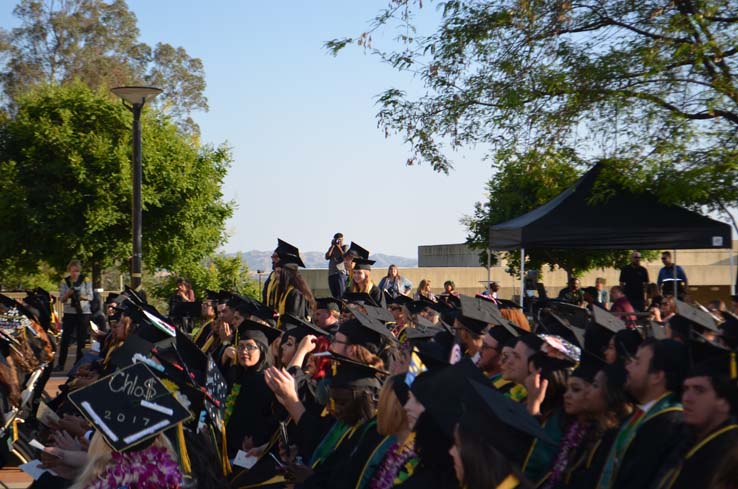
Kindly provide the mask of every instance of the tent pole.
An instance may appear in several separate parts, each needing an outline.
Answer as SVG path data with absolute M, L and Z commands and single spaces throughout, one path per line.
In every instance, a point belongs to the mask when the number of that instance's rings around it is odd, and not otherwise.
M 520 297 L 520 307 L 523 308 L 524 306 L 524 295 L 525 273 L 525 248 L 521 248 L 521 256 L 520 263 L 521 261 L 520 270 L 521 276 Z
M 677 251 L 678 250 L 674 249 L 673 274 L 673 278 L 674 280 L 673 285 L 673 289 L 674 299 L 676 300 L 678 297 L 677 273 Z

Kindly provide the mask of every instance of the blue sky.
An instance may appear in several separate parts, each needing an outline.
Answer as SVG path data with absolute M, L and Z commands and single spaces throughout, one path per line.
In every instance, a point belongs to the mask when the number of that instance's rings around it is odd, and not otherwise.
M 225 196 L 238 204 L 234 216 L 226 226 L 231 237 L 224 248 L 226 252 L 273 249 L 279 236 L 306 251 L 324 251 L 337 230 L 371 251 L 410 257 L 416 256 L 418 245 L 463 242 L 466 231 L 459 221 L 484 195 L 484 184 L 490 175 L 489 165 L 483 162 L 481 149 L 454 155 L 456 169 L 448 176 L 434 173 L 428 166 L 405 167 L 409 151 L 398 137 L 386 138 L 376 126 L 375 96 L 391 86 L 417 93 L 423 87 L 408 75 L 397 73 L 354 46 L 334 58 L 322 46 L 326 40 L 362 32 L 386 0 L 289 2 L 149 0 L 128 0 L 129 7 L 137 15 L 142 41 L 152 45 L 160 41 L 184 47 L 190 55 L 204 60 L 210 111 L 193 115 L 201 128 L 203 141 L 218 144 L 226 141 L 233 149 L 234 162 L 224 185 Z M 15 2 L 5 1 L 0 12 L 0 22 L 5 29 L 15 24 L 11 15 Z M 420 24 L 431 28 L 439 16 L 434 8 L 424 8 Z M 396 33 L 374 34 L 374 45 L 388 45 Z

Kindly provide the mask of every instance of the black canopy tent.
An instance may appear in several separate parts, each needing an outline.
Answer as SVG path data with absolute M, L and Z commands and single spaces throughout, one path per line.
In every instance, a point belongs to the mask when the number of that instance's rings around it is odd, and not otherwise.
M 653 194 L 632 192 L 625 189 L 615 189 L 612 197 L 591 202 L 597 178 L 602 168 L 602 164 L 598 164 L 580 178 L 569 188 L 547 203 L 525 214 L 505 222 L 489 227 L 489 249 L 494 250 L 520 249 L 523 258 L 525 249 L 682 249 L 732 248 L 732 232 L 730 226 L 681 207 L 661 203 Z M 521 280 L 524 270 L 521 258 Z

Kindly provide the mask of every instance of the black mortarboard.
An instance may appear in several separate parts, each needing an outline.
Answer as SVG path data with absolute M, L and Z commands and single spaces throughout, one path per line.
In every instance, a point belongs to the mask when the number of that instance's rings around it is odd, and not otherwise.
M 370 252 L 356 243 L 352 242 L 347 252 L 349 254 L 355 258 L 359 258 L 368 260 L 369 258 Z
M 354 266 L 354 270 L 371 270 L 371 266 L 376 263 L 376 261 L 362 258 L 354 258 L 353 260 Z
M 496 322 L 486 305 L 482 305 L 482 301 L 478 298 L 460 295 L 461 309 L 461 313 L 456 316 L 456 320 L 460 322 L 464 327 L 476 334 L 481 334 L 489 323 Z
M 552 357 L 542 352 L 536 352 L 529 360 L 536 368 L 541 369 L 543 376 L 559 370 L 567 370 L 576 366 L 576 362 L 572 360 L 561 358 Z
M 523 343 L 535 352 L 539 352 L 542 346 L 543 346 L 544 342 L 541 338 L 534 334 L 530 333 L 525 334 L 518 337 L 518 341 Z
M 414 327 L 408 327 L 404 329 L 401 334 L 408 340 L 417 342 L 432 339 L 437 334 L 444 330 L 440 327 L 426 324 L 421 325 L 417 325 Z
M 738 349 L 738 317 L 731 313 L 724 310 L 723 314 L 725 321 L 719 328 L 721 332 L 720 336 L 723 342 L 729 347 L 733 349 Z
M 410 314 L 418 314 L 424 311 L 428 307 L 429 307 L 428 303 L 418 300 L 416 301 L 412 301 L 404 305 Z
M 494 326 L 488 330 L 488 334 L 493 338 L 499 343 L 500 347 L 512 339 L 519 335 L 513 335 L 507 328 L 500 326 Z
M 380 388 L 382 383 L 378 376 L 386 376 L 390 373 L 369 365 L 358 362 L 341 355 L 331 353 L 331 358 L 338 363 L 335 374 L 332 379 L 331 383 L 331 387 L 371 387 Z
M 617 332 L 613 337 L 612 340 L 619 356 L 623 358 L 631 358 L 635 356 L 638 348 L 643 341 L 641 334 L 636 330 L 625 329 Z
M 118 368 L 123 368 L 133 364 L 133 355 L 140 354 L 147 357 L 150 354 L 155 345 L 150 342 L 145 340 L 138 335 L 132 334 L 127 337 L 123 344 L 112 352 L 110 356 L 109 363 Z
M 115 292 L 109 292 L 107 296 L 105 302 L 106 306 L 111 304 L 116 303 L 116 299 L 121 295 Z
M 405 305 L 409 304 L 413 302 L 412 298 L 401 294 L 395 297 L 394 297 L 385 290 L 384 293 L 387 305 L 396 304 L 401 305 Z
M 622 320 L 603 308 L 599 307 L 594 307 L 591 309 L 592 315 L 592 319 L 594 323 L 614 333 L 615 333 L 626 328 L 625 324 Z
M 586 354 L 582 356 L 582 360 L 577 367 L 571 374 L 571 376 L 580 378 L 589 383 L 593 382 L 596 375 L 605 366 L 605 362 L 599 357 L 592 355 Z
M 584 348 L 585 342 L 585 329 L 573 325 L 567 318 L 563 317 L 551 310 L 547 310 L 545 315 L 541 316 L 545 319 L 541 324 L 539 331 L 544 331 L 549 334 L 559 336 L 581 348 Z
M 3 294 L 0 294 L 0 304 L 4 305 L 7 309 L 14 308 L 21 314 L 25 316 L 29 319 L 36 321 L 37 319 L 35 314 L 27 307 L 23 304 Z
M 342 308 L 342 302 L 339 300 L 332 297 L 327 297 L 323 298 L 315 298 L 316 304 L 316 309 L 323 309 L 340 312 Z
M 268 326 L 259 322 L 245 318 L 238 327 L 238 340 L 251 339 L 268 347 L 275 340 L 283 334 L 282 330 Z
M 468 411 L 472 416 L 472 420 L 479 419 L 478 425 L 483 431 L 483 437 L 488 441 L 513 464 L 520 466 L 525 458 L 532 440 L 536 438 L 549 445 L 555 446 L 536 419 L 528 413 L 523 405 L 513 401 L 494 389 L 486 383 L 475 380 L 469 380 L 475 395 L 469 404 Z M 484 436 L 489 433 L 494 436 Z
M 220 427 L 225 415 L 225 404 L 230 391 L 228 384 L 211 355 L 208 355 L 205 387 L 208 394 L 205 404 L 205 408 L 209 416 L 214 423 L 216 427 Z
M 521 306 L 517 303 L 510 300 L 504 299 L 496 299 L 497 304 L 500 309 L 508 308 L 513 309 L 521 309 Z
M 667 338 L 667 334 L 664 325 L 658 322 L 654 321 L 649 321 L 644 328 L 644 333 L 646 337 L 650 337 L 658 340 Z
M 376 307 L 366 304 L 365 303 L 364 308 L 369 316 L 381 322 L 386 323 L 395 323 L 395 318 L 390 311 L 382 307 Z
M 349 343 L 364 346 L 372 345 L 377 349 L 382 348 L 382 338 L 391 341 L 395 341 L 394 337 L 384 324 L 357 310 L 353 310 L 354 318 L 341 324 L 338 331 L 346 336 Z
M 345 302 L 350 303 L 356 304 L 367 305 L 377 307 L 381 306 L 368 294 L 361 292 L 345 292 L 342 298 Z
M 110 446 L 116 451 L 124 451 L 150 439 L 180 422 L 186 420 L 191 414 L 164 386 L 146 365 L 138 363 L 114 373 L 78 390 L 69 393 L 68 398 L 78 410 L 102 435 Z
M 298 342 L 308 335 L 323 336 L 329 336 L 330 333 L 309 322 L 306 321 L 291 314 L 287 314 L 282 317 L 284 326 L 286 330 L 284 334 L 287 336 L 291 336 L 295 338 L 296 342 Z
M 701 307 L 697 307 L 679 300 L 676 300 L 676 315 L 672 317 L 681 317 L 702 328 L 715 332 L 719 332 L 715 318 L 707 311 L 702 309 Z M 671 318 L 668 322 L 671 324 Z
M 590 314 L 588 309 L 574 304 L 554 299 L 548 301 L 547 307 L 552 310 L 558 316 L 567 320 L 572 325 L 584 329 L 588 325 Z
M 305 268 L 305 265 L 300 256 L 299 249 L 296 247 L 278 238 L 278 245 L 275 251 L 279 257 L 279 266 L 283 266 L 293 264 L 299 267 Z
M 451 349 L 445 344 L 433 341 L 423 341 L 415 346 L 415 348 L 419 357 L 428 370 L 435 370 L 450 365 Z
M 419 314 L 416 314 L 414 318 L 411 319 L 411 322 L 417 327 L 427 327 L 434 326 L 434 323 L 423 316 Z

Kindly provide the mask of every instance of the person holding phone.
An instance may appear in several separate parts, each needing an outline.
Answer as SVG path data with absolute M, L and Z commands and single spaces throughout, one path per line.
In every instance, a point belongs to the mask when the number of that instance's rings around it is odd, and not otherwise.
M 88 326 L 91 316 L 90 300 L 93 296 L 92 284 L 81 272 L 81 261 L 72 259 L 67 266 L 68 276 L 61 282 L 59 294 L 60 300 L 63 304 L 62 333 L 58 362 L 56 370 L 60 371 L 64 370 L 69 346 L 73 335 L 76 336 L 77 351 L 75 361 L 81 358 L 88 334 Z
M 343 233 L 336 233 L 333 238 L 330 246 L 325 255 L 325 259 L 329 261 L 328 283 L 331 294 L 335 299 L 340 299 L 345 291 L 348 273 L 344 264 L 344 256 L 348 251 L 348 245 L 343 244 Z

